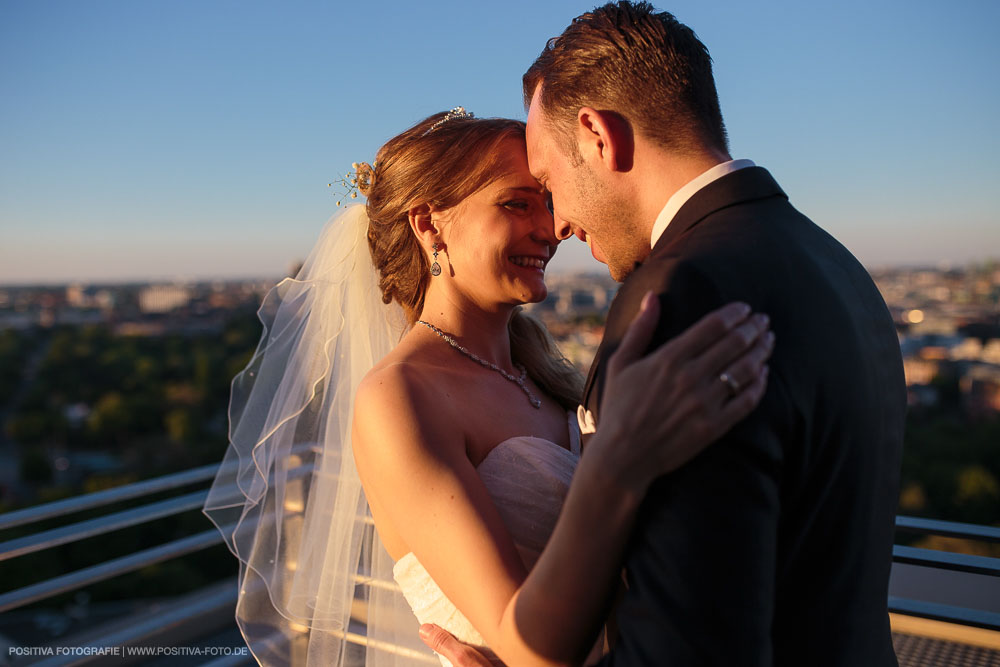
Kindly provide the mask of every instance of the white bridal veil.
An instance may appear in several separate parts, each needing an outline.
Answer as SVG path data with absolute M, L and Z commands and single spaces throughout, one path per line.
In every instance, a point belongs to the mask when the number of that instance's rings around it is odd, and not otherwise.
M 398 667 L 438 662 L 417 637 L 417 622 L 392 580 L 392 563 L 374 530 L 351 450 L 351 418 L 356 387 L 368 370 L 395 346 L 407 326 L 400 306 L 383 304 L 366 239 L 368 221 L 364 206 L 354 205 L 333 218 L 324 229 L 317 244 L 296 278 L 283 280 L 266 295 L 258 314 L 264 329 L 258 348 L 246 368 L 233 380 L 230 407 L 230 445 L 206 501 L 204 511 L 222 533 L 229 548 L 240 561 L 240 589 L 236 620 L 254 656 L 263 665 L 364 665 L 368 667 Z

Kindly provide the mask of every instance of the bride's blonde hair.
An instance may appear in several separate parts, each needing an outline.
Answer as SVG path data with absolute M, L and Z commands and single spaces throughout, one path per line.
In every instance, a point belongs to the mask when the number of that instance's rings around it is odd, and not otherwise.
M 525 125 L 521 121 L 494 118 L 450 117 L 443 123 L 446 113 L 439 113 L 425 119 L 390 140 L 378 151 L 374 165 L 362 178 L 370 223 L 367 237 L 373 262 L 378 271 L 384 303 L 396 300 L 402 307 L 410 324 L 414 324 L 422 310 L 430 276 L 428 259 L 409 226 L 408 213 L 413 206 L 426 203 L 438 208 L 451 208 L 490 183 L 498 174 L 498 165 L 502 157 L 499 147 L 508 139 L 525 140 Z M 575 409 L 582 394 L 583 378 L 574 366 L 564 357 L 543 325 L 517 307 L 509 324 L 513 361 L 525 367 L 532 380 L 567 409 Z

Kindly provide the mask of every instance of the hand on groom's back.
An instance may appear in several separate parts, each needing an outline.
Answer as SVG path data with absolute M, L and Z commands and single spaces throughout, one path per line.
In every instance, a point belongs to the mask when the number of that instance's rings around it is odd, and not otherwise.
M 455 667 L 491 667 L 491 663 L 481 654 L 469 646 L 459 641 L 452 635 L 435 624 L 423 624 L 419 630 L 420 637 L 428 647 L 447 658 Z

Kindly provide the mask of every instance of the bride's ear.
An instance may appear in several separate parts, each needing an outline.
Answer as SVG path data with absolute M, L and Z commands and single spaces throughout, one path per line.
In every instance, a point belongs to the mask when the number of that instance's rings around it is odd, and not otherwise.
M 428 203 L 423 203 L 411 207 L 408 212 L 408 218 L 410 226 L 413 232 L 422 246 L 428 249 L 439 239 L 440 230 L 437 222 L 432 218 L 433 209 Z

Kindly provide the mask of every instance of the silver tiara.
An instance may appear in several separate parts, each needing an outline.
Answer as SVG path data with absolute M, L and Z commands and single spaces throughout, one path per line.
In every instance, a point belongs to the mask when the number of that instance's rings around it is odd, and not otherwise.
M 459 118 L 468 119 L 475 118 L 474 114 L 467 111 L 463 106 L 457 106 L 446 113 L 446 114 L 443 118 L 432 125 L 429 129 L 424 132 L 422 136 L 425 136 L 433 131 L 448 121 Z

